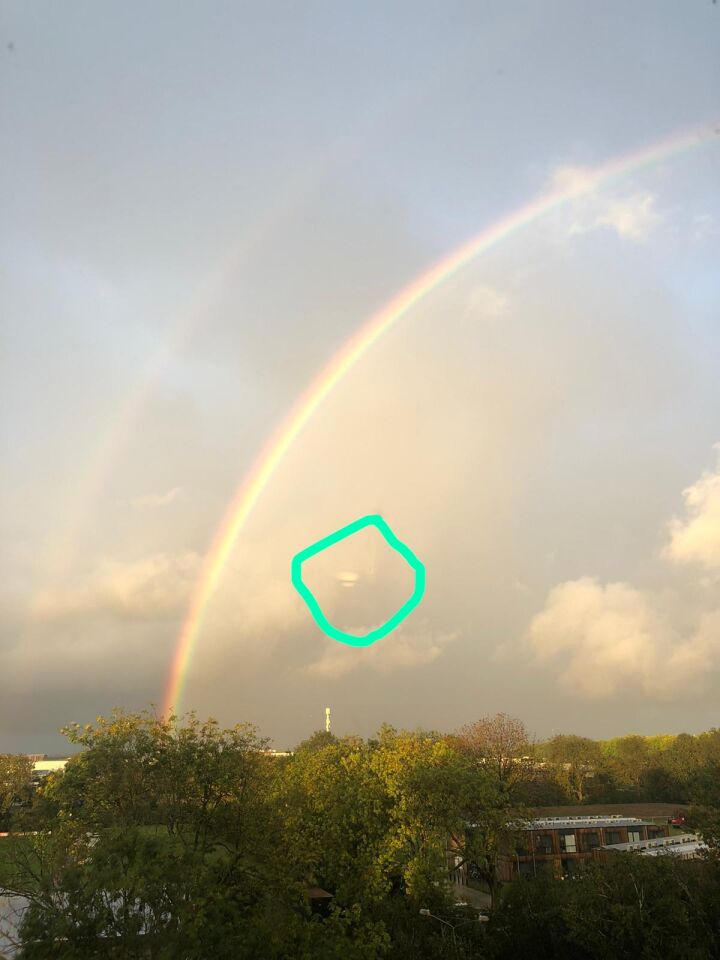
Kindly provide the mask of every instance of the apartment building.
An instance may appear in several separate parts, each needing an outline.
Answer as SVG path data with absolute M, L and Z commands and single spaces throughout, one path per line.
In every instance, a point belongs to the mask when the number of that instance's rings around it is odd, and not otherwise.
M 668 825 L 657 825 L 651 820 L 613 815 L 605 816 L 594 816 L 552 817 L 537 819 L 519 824 L 515 850 L 503 857 L 500 866 L 501 880 L 510 880 L 517 875 L 536 875 L 545 870 L 558 877 L 572 876 L 580 861 L 591 858 L 595 849 L 622 844 L 633 844 L 668 836 Z

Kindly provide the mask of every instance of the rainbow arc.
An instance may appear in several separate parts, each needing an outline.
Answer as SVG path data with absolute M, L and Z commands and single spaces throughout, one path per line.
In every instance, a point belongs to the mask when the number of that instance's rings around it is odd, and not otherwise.
M 267 443 L 235 494 L 213 538 L 178 636 L 163 700 L 163 710 L 166 715 L 181 710 L 184 688 L 192 658 L 209 603 L 220 581 L 224 567 L 243 528 L 265 488 L 312 416 L 364 354 L 374 346 L 386 332 L 409 313 L 418 303 L 482 254 L 563 205 L 616 179 L 669 159 L 690 149 L 718 141 L 716 123 L 671 137 L 587 170 L 560 186 L 540 195 L 494 223 L 450 253 L 409 284 L 364 323 L 335 355 L 299 399 Z

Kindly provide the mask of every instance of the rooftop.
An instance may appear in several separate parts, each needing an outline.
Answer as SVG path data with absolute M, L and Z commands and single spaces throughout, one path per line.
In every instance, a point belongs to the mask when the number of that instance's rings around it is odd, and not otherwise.
M 589 828 L 606 828 L 640 826 L 654 826 L 653 822 L 639 818 L 616 815 L 594 815 L 590 816 L 548 817 L 531 820 L 526 822 L 523 829 L 534 830 L 543 829 L 547 830 L 558 829 Z
M 623 843 L 603 846 L 602 849 L 611 851 L 622 852 L 634 851 L 647 856 L 661 856 L 668 855 L 686 857 L 693 857 L 708 847 L 701 838 L 694 834 L 683 834 L 632 843 Z

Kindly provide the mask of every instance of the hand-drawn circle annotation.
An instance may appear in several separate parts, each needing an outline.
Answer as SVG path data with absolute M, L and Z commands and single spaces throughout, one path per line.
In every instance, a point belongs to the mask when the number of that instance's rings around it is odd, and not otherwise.
M 372 514 L 363 517 L 343 527 L 297 553 L 291 563 L 291 581 L 306 604 L 311 614 L 322 631 L 334 640 L 353 646 L 368 646 L 385 636 L 398 626 L 420 602 L 425 592 L 426 574 L 424 565 L 407 545 L 400 541 L 380 514 Z M 363 635 L 349 634 L 333 626 L 328 620 L 314 595 L 302 579 L 302 567 L 305 562 L 324 550 L 369 526 L 373 526 L 378 530 L 390 547 L 396 551 L 411 567 L 415 575 L 415 585 L 412 594 L 398 610 L 381 626 Z

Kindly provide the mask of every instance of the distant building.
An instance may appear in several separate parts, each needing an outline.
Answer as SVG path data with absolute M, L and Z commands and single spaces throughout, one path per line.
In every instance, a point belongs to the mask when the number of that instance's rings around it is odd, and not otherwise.
M 52 759 L 42 758 L 34 761 L 33 768 L 33 779 L 37 784 L 50 774 L 59 771 L 64 770 L 69 758 L 59 759 Z
M 666 825 L 659 826 L 651 821 L 633 817 L 611 816 L 596 816 L 549 817 L 530 821 L 518 825 L 519 835 L 514 853 L 506 855 L 500 862 L 500 880 L 508 881 L 519 875 L 535 876 L 543 872 L 549 872 L 558 877 L 572 876 L 581 861 L 592 858 L 594 851 L 602 847 L 634 844 L 667 836 L 668 829 Z
M 614 853 L 623 852 L 632 852 L 642 856 L 658 857 L 663 856 L 670 856 L 685 860 L 700 859 L 708 848 L 702 839 L 694 834 L 671 835 L 658 838 L 603 846 L 595 852 L 595 856 L 600 859 L 605 860 Z

